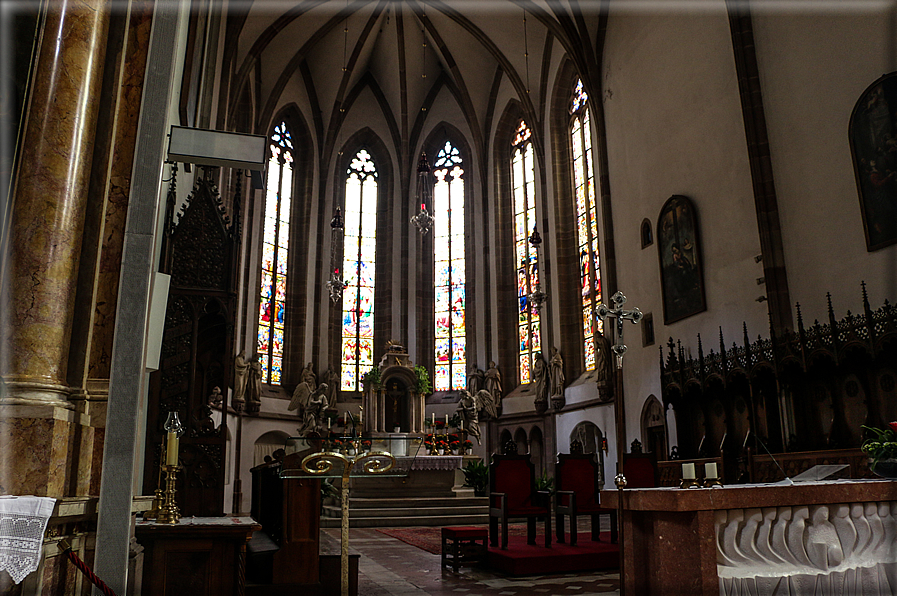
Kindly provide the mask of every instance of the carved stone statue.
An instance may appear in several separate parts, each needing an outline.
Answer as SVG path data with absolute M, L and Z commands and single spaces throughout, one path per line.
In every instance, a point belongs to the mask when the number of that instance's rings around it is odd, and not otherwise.
M 551 389 L 551 397 L 563 396 L 564 390 L 564 384 L 565 380 L 563 359 L 555 346 L 551 350 L 552 355 L 550 365 Z
M 322 382 L 316 389 L 312 390 L 305 381 L 297 385 L 288 408 L 290 411 L 299 409 L 299 414 L 302 418 L 302 424 L 298 430 L 300 435 L 323 429 L 325 412 L 330 405 L 326 395 L 329 389 L 328 384 Z
M 261 363 L 256 359 L 249 364 L 249 376 L 245 393 L 247 412 L 259 412 L 261 401 L 261 392 L 262 376 Z
M 235 402 L 241 402 L 244 400 L 249 370 L 249 365 L 245 359 L 245 350 L 241 350 L 235 358 L 234 363 L 235 370 L 233 400 Z
M 485 372 L 478 368 L 476 364 L 471 364 L 467 378 L 467 390 L 471 395 L 475 395 L 477 391 L 485 388 Z
M 491 396 L 497 410 L 500 412 L 502 407 L 503 390 L 502 385 L 501 375 L 494 361 L 490 361 L 488 369 L 485 374 L 485 381 L 484 388 Z
M 479 426 L 479 421 L 482 414 L 485 419 L 494 418 L 498 417 L 497 407 L 489 391 L 484 389 L 479 391 L 473 395 L 467 390 L 461 390 L 458 411 L 462 418 L 464 430 L 471 436 L 476 437 L 479 445 L 481 441 Z
M 327 384 L 327 394 L 326 396 L 330 404 L 336 404 L 339 398 L 340 388 L 340 373 L 329 366 L 326 372 L 325 372 L 323 381 Z
M 611 401 L 614 391 L 614 382 L 613 355 L 610 342 L 604 335 L 598 334 L 596 338 L 596 376 L 599 395 L 603 401 Z
M 313 388 L 317 385 L 317 379 L 315 374 L 313 371 L 311 362 L 308 362 L 301 372 L 300 382 L 307 382 L 309 386 Z
M 553 407 L 557 410 L 562 409 L 565 404 L 564 387 L 565 380 L 563 359 L 556 347 L 552 347 L 552 355 L 550 363 L 551 391 L 551 399 Z
M 458 411 L 462 419 L 463 427 L 468 435 L 476 438 L 478 445 L 481 444 L 479 426 L 479 421 L 477 407 L 474 397 L 466 390 L 460 391 L 460 399 L 458 403 Z
M 220 406 L 223 400 L 223 396 L 220 387 L 214 386 L 208 400 L 209 405 L 214 406 Z
M 532 377 L 532 386 L 534 390 L 534 403 L 536 411 L 541 413 L 547 410 L 548 402 L 548 384 L 547 386 L 548 374 L 547 365 L 541 353 L 542 352 L 535 352 L 534 359 Z

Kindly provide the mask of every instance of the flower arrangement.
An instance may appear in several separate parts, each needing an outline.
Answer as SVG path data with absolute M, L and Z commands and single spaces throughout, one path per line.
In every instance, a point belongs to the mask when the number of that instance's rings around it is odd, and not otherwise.
M 424 444 L 428 447 L 432 447 L 434 444 L 434 435 L 432 434 L 427 434 L 424 440 Z
M 445 426 L 445 422 L 442 420 L 438 420 L 435 422 L 435 426 L 437 430 L 443 430 Z
M 471 449 L 473 448 L 473 444 L 472 441 L 468 440 L 465 440 L 463 444 L 464 448 L 467 449 Z
M 372 444 L 370 440 L 362 440 L 361 443 L 361 447 L 366 451 L 371 449 L 372 445 Z
M 897 459 L 897 421 L 888 422 L 888 428 L 881 429 L 864 426 L 862 427 L 875 435 L 866 440 L 861 447 L 862 451 L 869 455 L 873 460 L 871 468 L 873 468 L 882 460 Z

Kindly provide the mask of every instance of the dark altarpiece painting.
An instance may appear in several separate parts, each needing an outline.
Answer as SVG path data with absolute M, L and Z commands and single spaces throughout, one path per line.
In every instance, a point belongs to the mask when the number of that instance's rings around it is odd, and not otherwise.
M 219 415 L 213 416 L 213 409 L 226 407 L 219 401 L 221 394 L 226 395 L 232 379 L 232 353 L 235 306 L 234 266 L 239 238 L 239 221 L 231 225 L 225 214 L 217 188 L 208 179 L 200 178 L 183 207 L 176 225 L 172 221 L 175 197 L 174 183 L 169 191 L 161 270 L 171 276 L 159 367 L 150 377 L 150 398 L 148 409 L 144 483 L 144 494 L 151 494 L 159 482 L 159 466 L 165 433 L 163 426 L 169 411 L 176 411 L 186 429 L 180 440 L 179 463 L 183 469 L 178 477 L 177 498 L 182 516 L 220 516 L 224 514 L 225 462 L 227 431 L 225 419 Z
M 897 243 L 897 72 L 882 76 L 864 91 L 854 108 L 849 125 L 849 135 L 868 252 Z
M 686 197 L 674 194 L 663 206 L 657 224 L 657 242 L 659 253 L 665 324 L 669 324 L 706 310 L 704 286 L 696 212 L 691 201 Z

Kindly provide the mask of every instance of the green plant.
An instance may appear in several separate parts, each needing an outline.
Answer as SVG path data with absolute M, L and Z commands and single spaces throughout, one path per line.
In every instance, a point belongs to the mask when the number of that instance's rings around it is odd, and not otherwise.
M 555 491 L 554 486 L 554 478 L 549 476 L 545 473 L 535 479 L 535 486 L 537 491 L 549 492 L 550 494 L 554 494 Z
M 475 496 L 486 496 L 486 491 L 489 481 L 489 472 L 488 465 L 480 460 L 470 461 L 462 470 L 465 478 L 464 486 L 474 489 Z
M 865 426 L 861 427 L 876 435 L 864 442 L 861 449 L 874 460 L 871 467 L 874 467 L 880 460 L 897 459 L 897 421 L 893 421 L 888 424 L 888 428 L 884 429 L 879 429 Z
M 426 368 L 421 365 L 415 366 L 415 371 L 417 379 L 416 387 L 415 389 L 418 394 L 427 395 L 432 392 L 432 387 L 431 389 L 429 374 Z
M 363 384 L 368 385 L 373 385 L 375 389 L 379 387 L 381 380 L 381 372 L 379 367 L 375 366 L 370 370 L 362 376 Z

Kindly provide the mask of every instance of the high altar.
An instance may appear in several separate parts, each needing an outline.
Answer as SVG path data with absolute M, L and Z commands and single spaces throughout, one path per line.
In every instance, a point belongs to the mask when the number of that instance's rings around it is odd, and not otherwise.
M 373 433 L 424 433 L 425 396 L 418 391 L 418 381 L 416 371 L 405 348 L 391 341 L 377 368 L 379 372 L 379 381 L 367 383 L 363 396 L 363 404 L 368 430 Z M 377 379 L 376 373 L 373 378 Z

